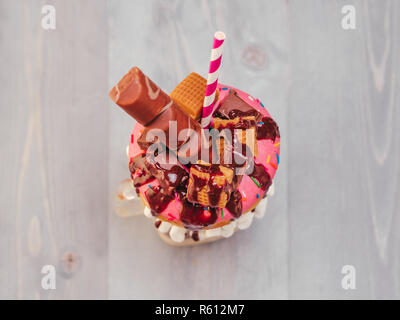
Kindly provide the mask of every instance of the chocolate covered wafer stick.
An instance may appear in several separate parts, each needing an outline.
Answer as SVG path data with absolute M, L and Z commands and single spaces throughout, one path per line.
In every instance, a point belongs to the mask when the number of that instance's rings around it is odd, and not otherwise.
M 133 67 L 112 89 L 109 94 L 112 100 L 142 125 L 147 125 L 153 120 L 165 109 L 171 105 L 171 98 L 164 92 L 137 67 Z

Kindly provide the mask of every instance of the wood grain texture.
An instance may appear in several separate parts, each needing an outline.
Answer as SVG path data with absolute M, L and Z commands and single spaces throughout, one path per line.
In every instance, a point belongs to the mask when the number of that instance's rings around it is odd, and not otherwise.
M 399 87 L 398 77 L 400 64 L 398 56 L 399 42 L 399 4 L 395 1 L 353 1 L 357 14 L 357 30 L 343 30 L 340 25 L 341 15 L 340 8 L 349 1 L 306 1 L 302 2 L 292 2 L 290 20 L 292 33 L 291 70 L 292 83 L 289 106 L 289 147 L 290 153 L 289 172 L 290 298 L 399 298 L 399 239 L 396 233 L 399 229 L 398 211 L 399 169 L 399 111 L 397 106 Z M 341 286 L 341 269 L 343 265 L 354 265 L 357 271 L 357 289 L 345 291 Z
M 141 1 L 115 0 L 51 1 L 57 11 L 57 30 L 45 32 L 40 25 L 42 1 L 24 1 L 0 0 L 0 155 L 0 298 L 56 299 L 69 298 L 149 298 L 160 299 L 223 298 L 233 299 L 288 298 L 368 298 L 400 298 L 399 216 L 400 116 L 400 69 L 400 2 L 393 0 L 378 1 L 345 0 L 329 1 L 311 0 L 265 1 L 261 0 Z M 144 217 L 124 218 L 113 215 L 109 199 L 119 182 L 129 176 L 125 151 L 134 122 L 108 99 L 107 92 L 131 66 L 137 65 L 168 93 L 192 70 L 206 76 L 213 31 L 223 29 L 227 35 L 220 81 L 246 91 L 261 100 L 280 125 L 282 139 L 281 162 L 276 179 L 276 195 L 270 202 L 266 216 L 230 239 L 192 248 L 169 247 L 158 238 L 150 221 Z M 57 267 L 57 289 L 45 291 L 41 287 L 41 268 L 48 263 Z M 351 4 L 356 8 L 357 30 L 342 30 L 342 6 Z M 343 265 L 354 265 L 357 271 L 356 290 L 344 290 L 341 286 Z
M 1 1 L 0 19 L 2 87 L 1 98 L 1 152 L 2 156 L 1 185 L 1 253 L 6 259 L 0 259 L 0 298 L 48 299 L 69 298 L 105 298 L 107 293 L 107 235 L 108 193 L 107 184 L 108 106 L 106 101 L 107 93 L 107 32 L 105 22 L 105 1 L 53 1 L 57 11 L 57 28 L 53 31 L 43 30 L 41 26 L 42 1 Z M 41 270 L 44 265 L 55 265 L 57 272 L 56 290 L 45 291 L 41 287 Z

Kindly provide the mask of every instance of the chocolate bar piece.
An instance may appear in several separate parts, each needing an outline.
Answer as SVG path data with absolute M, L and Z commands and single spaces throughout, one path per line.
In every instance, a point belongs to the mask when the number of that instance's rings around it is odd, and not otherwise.
M 157 142 L 157 141 L 167 146 L 171 150 L 176 151 L 187 141 L 188 141 L 193 131 L 182 131 L 185 129 L 191 129 L 200 134 L 201 128 L 198 122 L 195 121 L 188 116 L 171 100 L 171 105 L 152 121 L 146 127 L 142 134 L 137 141 L 141 149 L 147 150 L 149 146 Z M 165 133 L 162 137 L 158 136 L 161 132 Z M 170 142 L 170 133 L 173 135 Z M 157 132 L 157 129 L 162 131 Z
M 225 119 L 233 119 L 239 117 L 254 116 L 257 122 L 262 119 L 262 114 L 260 113 L 247 103 L 239 97 L 238 93 L 234 90 L 231 90 L 227 96 L 223 100 L 220 105 L 214 113 L 213 116 L 218 118 Z
M 131 159 L 130 163 L 129 164 L 129 168 L 131 173 L 131 177 L 133 181 L 134 186 L 137 188 L 146 183 L 154 178 L 146 166 L 146 157 L 145 153 L 143 153 Z
M 179 162 L 176 156 L 167 150 L 168 151 L 155 155 L 154 154 L 146 156 L 146 167 L 153 176 L 158 180 L 161 187 L 167 195 L 171 195 L 176 189 L 186 188 L 186 186 L 188 179 L 188 172 L 186 168 Z
M 237 190 L 236 190 L 231 193 L 230 199 L 227 204 L 226 207 L 233 216 L 233 217 L 238 218 L 241 216 L 242 212 L 242 198 L 241 193 Z
M 233 170 L 229 168 L 214 164 L 200 162 L 191 166 L 190 171 L 189 182 L 187 192 L 187 199 L 191 202 L 200 204 L 207 207 L 213 207 L 224 208 L 229 199 L 231 193 L 233 189 L 233 184 L 232 184 L 234 176 Z
M 166 108 L 171 104 L 171 98 L 165 93 L 138 68 L 134 66 L 112 89 L 109 94 L 112 100 L 142 125 L 146 125 L 154 119 Z
M 220 213 L 216 208 L 209 207 L 206 211 L 202 205 L 192 203 L 184 199 L 182 202 L 182 210 L 180 216 L 181 220 L 185 227 L 190 230 L 200 230 L 207 226 L 212 225 L 216 222 Z

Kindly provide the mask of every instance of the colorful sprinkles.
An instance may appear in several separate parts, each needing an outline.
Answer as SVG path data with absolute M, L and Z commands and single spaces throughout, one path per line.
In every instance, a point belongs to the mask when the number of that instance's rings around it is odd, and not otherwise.
M 271 164 L 270 162 L 271 166 L 275 168 L 276 171 L 277 169 L 277 165 L 271 162 Z
M 276 143 L 273 145 L 276 147 L 280 145 L 280 141 Z
M 134 141 L 134 136 L 135 135 L 131 134 L 131 145 Z
M 271 156 L 270 158 L 270 154 L 269 156 L 268 154 L 266 163 L 269 164 Z
M 261 188 L 261 186 L 257 180 L 253 177 L 250 177 L 255 184 L 260 188 Z
M 258 200 L 259 197 L 259 194 L 257 192 L 256 196 Z
M 228 88 L 227 87 L 223 87 L 222 90 L 228 90 Z
M 266 108 L 265 107 L 261 101 L 260 102 L 260 106 L 261 104 L 262 108 Z
M 280 158 L 278 153 L 276 154 L 277 160 L 277 164 L 281 163 L 280 162 Z
M 221 209 L 221 217 L 222 219 L 224 215 L 223 214 L 223 209 Z

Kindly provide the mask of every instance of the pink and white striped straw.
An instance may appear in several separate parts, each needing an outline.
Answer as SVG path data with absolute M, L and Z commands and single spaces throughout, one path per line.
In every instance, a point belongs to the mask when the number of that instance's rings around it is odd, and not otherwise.
M 214 38 L 213 47 L 211 53 L 209 70 L 206 89 L 205 96 L 203 104 L 201 124 L 202 128 L 208 128 L 211 120 L 211 116 L 214 110 L 214 101 L 217 87 L 218 83 L 218 78 L 221 62 L 223 47 L 225 39 L 225 35 L 222 31 L 218 31 L 214 34 Z

